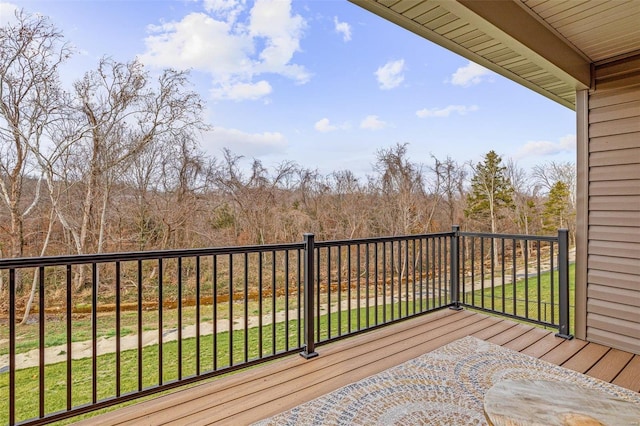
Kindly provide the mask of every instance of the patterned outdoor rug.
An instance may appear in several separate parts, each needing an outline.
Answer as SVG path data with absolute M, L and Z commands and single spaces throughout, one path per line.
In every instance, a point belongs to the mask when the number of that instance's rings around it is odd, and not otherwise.
M 483 412 L 483 399 L 485 392 L 494 384 L 506 379 L 535 380 L 546 380 L 568 382 L 605 392 L 613 396 L 640 404 L 640 394 L 505 348 L 471 337 L 465 337 L 424 355 L 344 387 L 267 419 L 260 421 L 257 425 L 423 425 L 487 425 Z

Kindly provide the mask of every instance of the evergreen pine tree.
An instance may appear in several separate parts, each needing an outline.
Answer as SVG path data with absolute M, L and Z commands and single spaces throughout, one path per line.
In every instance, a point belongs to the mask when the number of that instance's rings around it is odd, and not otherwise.
M 545 203 L 542 218 L 544 231 L 555 233 L 558 229 L 567 227 L 568 219 L 571 213 L 570 198 L 570 191 L 567 185 L 561 181 L 557 181 L 550 189 L 547 200 Z
M 506 167 L 501 164 L 502 158 L 493 151 L 489 151 L 484 157 L 484 161 L 472 166 L 474 174 L 471 180 L 471 190 L 467 197 L 467 208 L 464 215 L 473 219 L 490 222 L 491 232 L 496 234 L 497 230 L 497 222 L 500 208 L 513 207 L 513 201 L 512 197 L 513 189 L 506 175 Z

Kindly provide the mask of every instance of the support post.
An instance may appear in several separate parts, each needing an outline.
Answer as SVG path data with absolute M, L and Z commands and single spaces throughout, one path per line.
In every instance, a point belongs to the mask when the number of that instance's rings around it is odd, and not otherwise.
M 559 296 L 559 332 L 555 335 L 569 340 L 574 336 L 570 334 L 569 295 L 569 264 L 568 253 L 569 249 L 568 244 L 568 229 L 558 229 L 558 252 Z
M 314 245 L 314 234 L 306 233 L 304 236 L 304 324 L 305 349 L 299 354 L 306 359 L 310 359 L 319 356 L 315 349 L 315 329 L 314 298 L 315 287 L 314 278 L 314 256 L 315 252 Z
M 451 298 L 450 309 L 457 310 L 462 310 L 459 299 L 459 277 L 460 273 L 459 268 L 459 233 L 460 227 L 454 224 L 452 228 L 453 234 L 451 241 L 450 266 L 450 271 L 451 275 L 450 280 L 450 296 Z

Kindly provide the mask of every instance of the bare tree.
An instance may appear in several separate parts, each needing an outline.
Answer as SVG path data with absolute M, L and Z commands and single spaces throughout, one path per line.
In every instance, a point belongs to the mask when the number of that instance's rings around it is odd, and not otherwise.
M 523 234 L 528 234 L 532 233 L 533 228 L 536 228 L 536 219 L 538 215 L 538 207 L 536 203 L 540 190 L 540 186 L 536 184 L 531 185 L 531 178 L 524 169 L 518 166 L 513 160 L 509 159 L 506 165 L 506 176 L 513 190 L 512 196 L 513 204 L 513 221 L 516 226 L 516 232 Z
M 82 205 L 70 203 L 59 203 L 56 213 L 72 236 L 77 254 L 86 253 L 91 242 L 94 251 L 102 252 L 104 248 L 106 219 L 113 186 L 119 177 L 152 142 L 160 140 L 169 141 L 181 138 L 190 138 L 194 132 L 206 128 L 201 119 L 202 104 L 198 94 L 187 89 L 187 73 L 170 70 L 162 72 L 155 85 L 139 61 L 120 63 L 104 57 L 100 62 L 97 69 L 88 73 L 74 85 L 76 115 L 72 118 L 77 125 L 76 131 L 78 142 L 74 144 L 72 155 L 56 166 L 59 174 L 71 164 L 82 167 L 78 172 L 82 186 Z
M 445 160 L 440 160 L 432 155 L 432 159 L 434 163 L 430 168 L 433 177 L 432 182 L 429 188 L 433 198 L 432 202 L 434 209 L 438 207 L 445 211 L 449 226 L 459 223 L 459 219 L 461 218 L 462 204 L 464 197 L 464 183 L 467 176 L 465 165 L 457 162 L 448 156 Z
M 385 206 L 381 212 L 384 216 L 382 225 L 387 233 L 394 235 L 412 233 L 428 227 L 428 223 L 422 222 L 425 218 L 423 202 L 425 193 L 424 186 L 424 179 L 422 166 L 416 163 L 412 163 L 407 157 L 407 144 L 397 144 L 393 147 L 388 149 L 382 149 L 377 152 L 377 160 L 374 168 L 379 174 L 378 186 L 382 198 L 380 202 Z
M 576 225 L 575 221 L 576 201 L 576 184 L 577 174 L 575 164 L 570 162 L 559 163 L 557 162 L 552 162 L 541 165 L 534 166 L 532 174 L 537 183 L 549 194 L 559 181 L 565 186 L 568 191 L 569 211 L 567 215 L 568 219 L 566 226 L 568 227 L 571 241 L 575 241 L 575 231 Z
M 297 165 L 292 162 L 284 162 L 278 165 L 271 174 L 259 160 L 252 160 L 248 173 L 243 172 L 241 162 L 243 157 L 232 154 L 229 150 L 225 149 L 221 166 L 216 171 L 214 181 L 218 189 L 233 200 L 234 214 L 241 222 L 237 235 L 241 243 L 248 242 L 258 244 L 265 244 L 275 238 L 275 226 L 279 219 L 278 201 L 283 193 L 287 191 L 286 184 L 292 176 L 296 175 Z
M 10 245 L 9 254 L 13 257 L 23 256 L 24 240 L 24 220 L 37 205 L 40 193 L 40 182 L 30 200 L 24 200 L 24 184 L 31 177 L 37 177 L 40 173 L 30 155 L 30 146 L 39 144 L 51 122 L 59 119 L 60 93 L 58 74 L 58 68 L 69 56 L 71 52 L 67 45 L 63 43 L 63 36 L 47 17 L 40 15 L 31 15 L 21 11 L 16 11 L 16 21 L 0 28 L 0 199 L 9 212 L 9 227 Z

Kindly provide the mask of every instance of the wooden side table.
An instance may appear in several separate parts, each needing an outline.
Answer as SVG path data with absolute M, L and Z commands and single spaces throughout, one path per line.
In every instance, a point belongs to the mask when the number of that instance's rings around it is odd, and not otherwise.
M 602 425 L 621 426 L 640 426 L 640 405 L 629 401 L 620 399 L 598 390 L 582 387 L 572 383 L 562 382 L 527 380 L 506 380 L 496 384 L 487 391 L 484 398 L 484 414 L 490 425 L 497 426 L 598 426 Z

